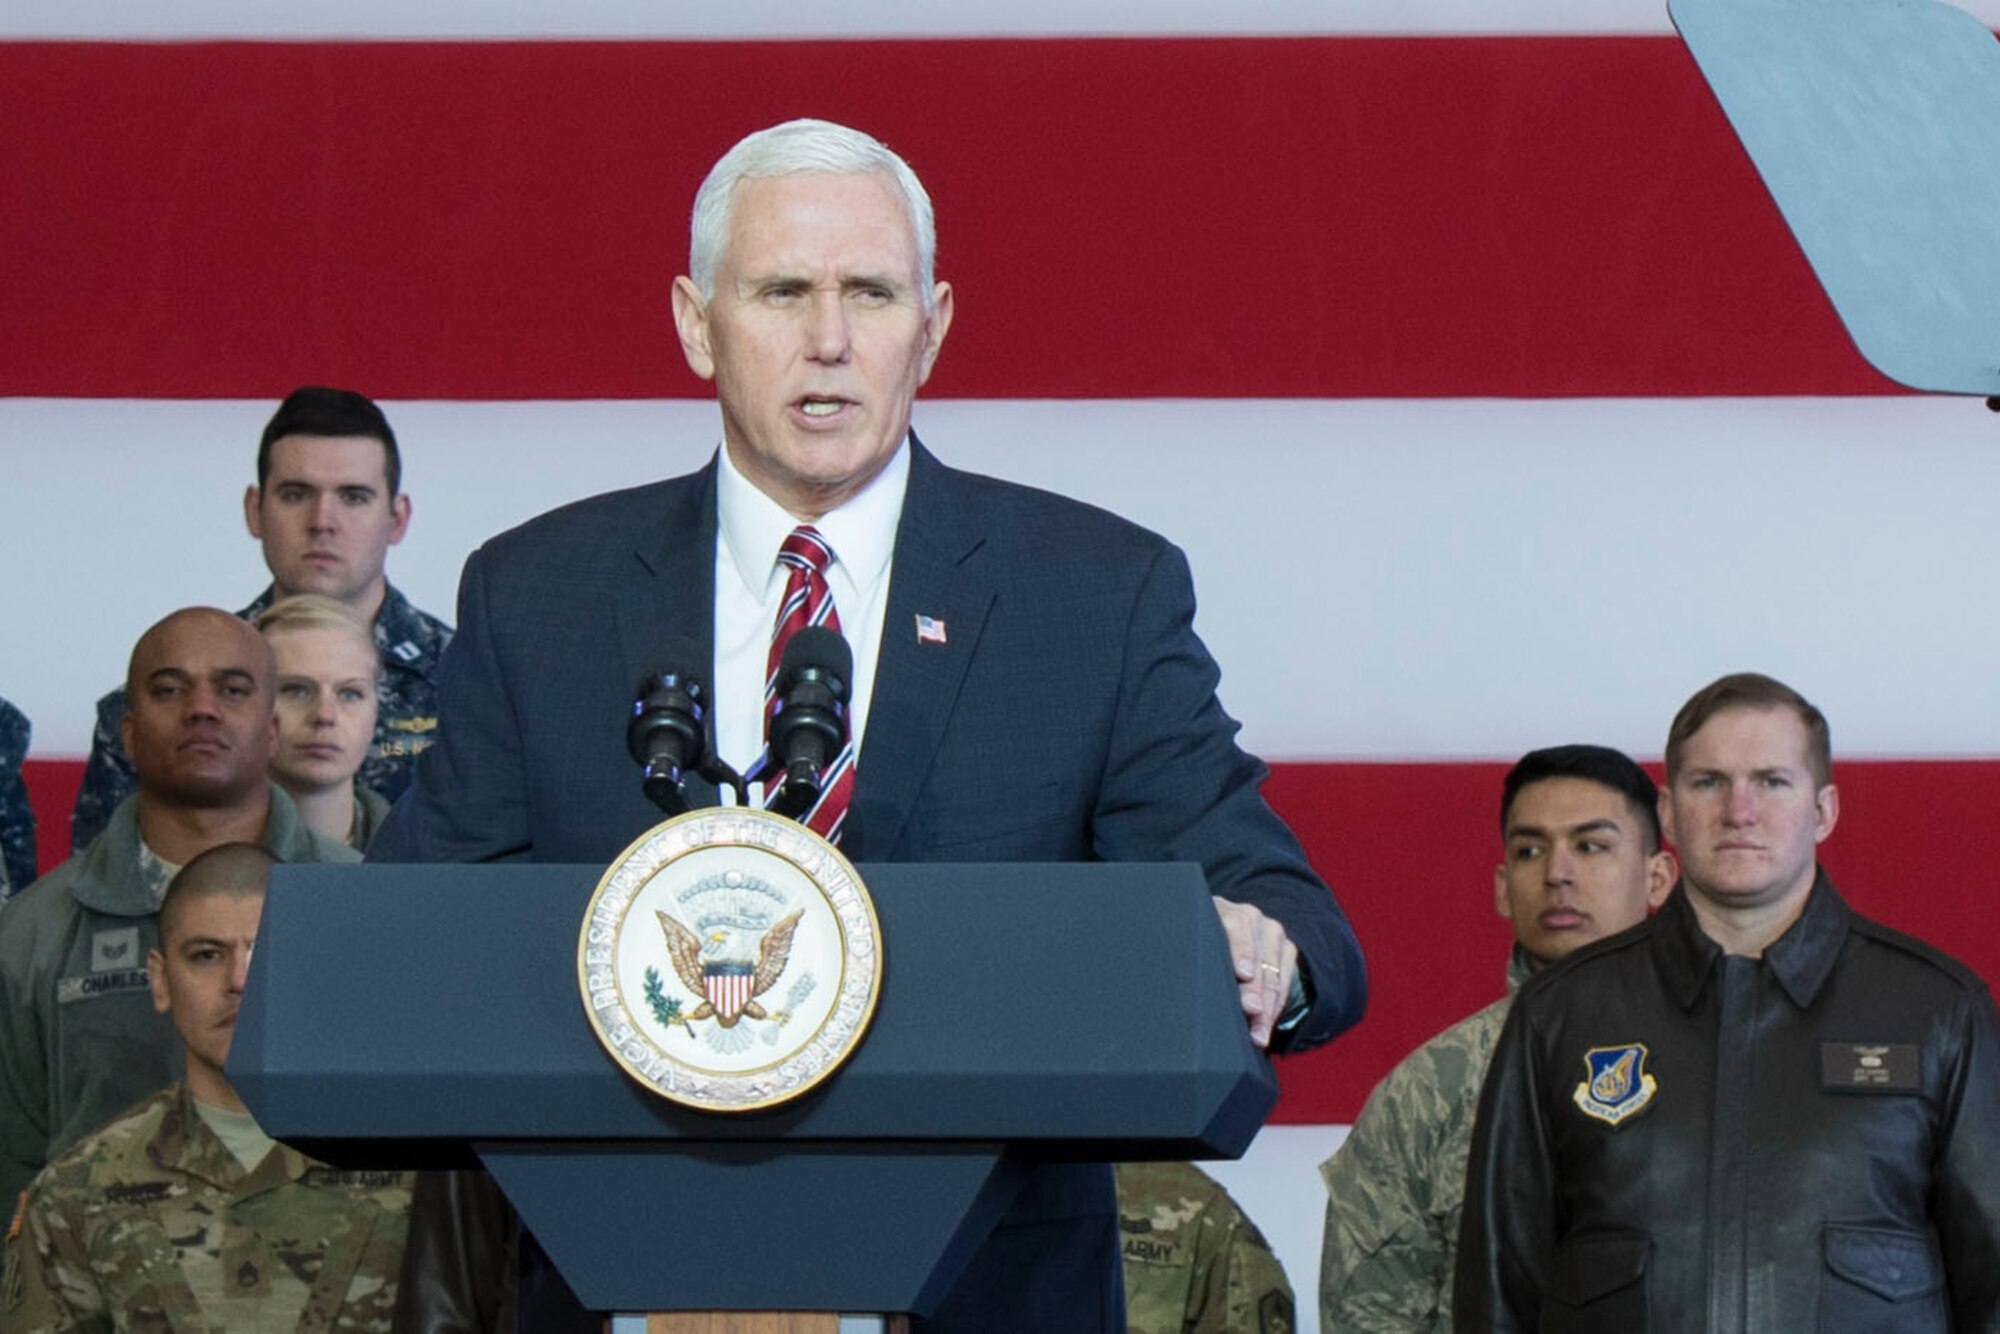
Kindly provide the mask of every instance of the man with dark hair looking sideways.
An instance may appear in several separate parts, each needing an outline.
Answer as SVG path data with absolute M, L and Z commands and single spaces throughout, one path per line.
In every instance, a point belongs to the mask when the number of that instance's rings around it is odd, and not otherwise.
M 1469 1149 L 1481 1083 L 1515 990 L 1534 972 L 1585 945 L 1636 925 L 1664 899 L 1674 879 L 1674 857 L 1662 849 L 1655 784 L 1629 756 L 1599 745 L 1566 745 L 1528 752 L 1503 780 L 1499 823 L 1504 853 L 1494 872 L 1495 908 L 1513 927 L 1515 942 L 1507 971 L 1507 995 L 1435 1037 L 1407 1057 L 1377 1086 L 1342 1146 L 1322 1168 L 1328 1192 L 1320 1281 L 1321 1327 L 1364 1334 L 1450 1329 L 1454 1258 Z
M 1945 954 L 1852 912 L 1815 858 L 1840 816 L 1825 717 L 1792 688 L 1748 672 L 1716 680 L 1685 703 L 1668 732 L 1662 817 L 1683 865 L 1680 889 L 1647 924 L 1577 953 L 1522 989 L 1494 1054 L 1472 1147 L 1455 1292 L 1457 1329 L 1474 1330 L 1930 1331 L 2000 1331 L 2000 1026 L 1987 985 Z

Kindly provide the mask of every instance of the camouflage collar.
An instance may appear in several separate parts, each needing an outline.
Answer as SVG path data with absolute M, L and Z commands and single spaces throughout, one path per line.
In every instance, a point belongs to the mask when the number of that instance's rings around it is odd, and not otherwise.
M 242 1200 L 300 1179 L 312 1164 L 306 1157 L 288 1146 L 278 1142 L 253 1171 L 247 1171 L 199 1114 L 184 1079 L 167 1091 L 170 1100 L 146 1149 L 147 1158 L 159 1169 L 197 1178 Z
M 1534 966 L 1525 949 L 1517 942 L 1511 949 L 1506 975 L 1506 994 L 1511 997 L 1515 995 L 1534 972 Z
M 385 585 L 385 596 L 373 627 L 378 651 L 385 665 L 395 669 L 414 672 L 428 679 L 435 678 L 448 636 L 441 624 L 417 609 L 392 585 Z
M 144 882 L 150 899 L 156 909 L 163 899 L 168 885 L 181 869 L 180 865 L 169 862 L 152 849 L 140 835 L 137 859 L 140 878 Z

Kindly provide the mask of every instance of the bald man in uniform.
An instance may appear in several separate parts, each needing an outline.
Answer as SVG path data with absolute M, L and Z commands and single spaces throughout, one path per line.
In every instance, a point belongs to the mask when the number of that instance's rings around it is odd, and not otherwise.
M 0 1198 L 11 1202 L 51 1157 L 178 1076 L 179 1046 L 169 1018 L 154 1011 L 144 960 L 158 944 L 155 914 L 168 883 L 184 864 L 209 848 L 231 842 L 258 843 L 286 861 L 355 861 L 357 853 L 309 831 L 290 799 L 268 779 L 277 736 L 273 653 L 254 627 L 218 608 L 187 608 L 167 616 L 139 638 L 129 664 L 123 740 L 138 773 L 139 789 L 117 806 L 104 835 L 9 902 L 0 938 Z

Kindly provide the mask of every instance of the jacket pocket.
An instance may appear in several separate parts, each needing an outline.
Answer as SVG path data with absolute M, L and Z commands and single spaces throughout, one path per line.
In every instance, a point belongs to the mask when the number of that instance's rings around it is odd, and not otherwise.
M 1822 1283 L 1820 1329 L 1825 1334 L 1885 1334 L 1947 1329 L 1943 1300 L 1943 1261 L 1933 1238 L 1923 1233 L 1832 1224 L 1825 1228 L 1823 1245 L 1826 1268 Z
M 1575 1235 L 1561 1243 L 1545 1278 L 1539 1328 L 1547 1334 L 1641 1334 L 1648 1329 L 1646 1272 L 1650 1251 L 1650 1236 L 1635 1232 L 1600 1232 Z

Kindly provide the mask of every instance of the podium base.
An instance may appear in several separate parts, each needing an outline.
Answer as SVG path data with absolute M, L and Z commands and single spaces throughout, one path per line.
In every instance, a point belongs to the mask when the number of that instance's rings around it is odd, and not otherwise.
M 659 1303 L 692 1313 L 772 1310 L 766 1303 L 787 1301 L 794 1312 L 926 1313 L 937 1308 L 1031 1171 L 1028 1161 L 993 1144 L 888 1145 L 859 1141 L 774 1144 L 745 1141 L 647 1145 L 475 1144 L 490 1173 L 587 1311 L 663 1313 Z M 811 1209 L 758 1209 L 753 1231 L 706 1225 L 707 1217 L 754 1209 L 759 1201 L 812 1201 Z M 641 1202 L 657 1215 L 628 1214 L 601 1204 L 620 1199 Z

